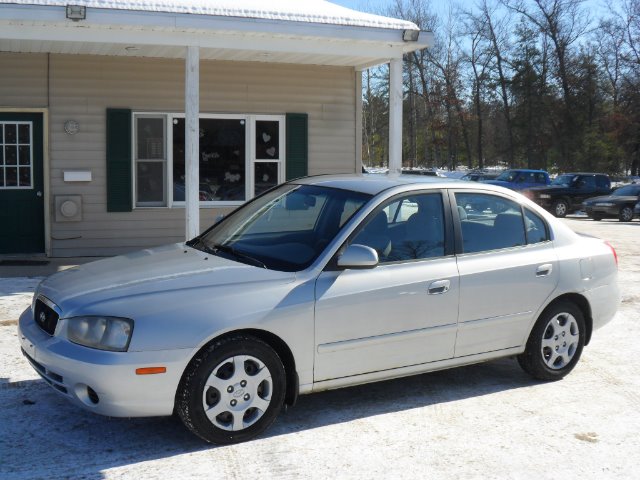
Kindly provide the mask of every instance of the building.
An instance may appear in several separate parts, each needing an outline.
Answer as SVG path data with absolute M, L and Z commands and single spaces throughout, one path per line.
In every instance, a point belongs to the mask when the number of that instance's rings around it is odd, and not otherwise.
M 432 38 L 413 23 L 350 10 L 321 0 L 153 0 L 68 0 L 0 0 L 0 226 L 0 253 L 45 253 L 50 256 L 110 255 L 193 237 L 222 214 L 276 184 L 301 175 L 361 171 L 361 71 L 373 65 L 391 62 L 390 166 L 400 169 L 402 118 L 402 54 L 426 47 Z

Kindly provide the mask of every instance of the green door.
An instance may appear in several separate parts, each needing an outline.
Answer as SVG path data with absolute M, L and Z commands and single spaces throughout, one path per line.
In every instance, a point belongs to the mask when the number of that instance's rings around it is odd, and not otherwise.
M 24 113 L 0 113 L 0 254 L 15 253 L 44 253 L 44 208 L 43 185 L 43 125 L 42 114 Z

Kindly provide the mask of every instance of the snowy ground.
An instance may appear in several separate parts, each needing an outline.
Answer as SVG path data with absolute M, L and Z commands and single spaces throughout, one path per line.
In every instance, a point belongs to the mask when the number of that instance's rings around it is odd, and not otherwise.
M 281 416 L 265 437 L 245 444 L 217 448 L 198 441 L 176 419 L 109 419 L 81 411 L 61 398 L 34 373 L 20 355 L 15 330 L 15 318 L 29 303 L 37 278 L 0 279 L 0 479 L 45 478 L 148 478 L 152 479 L 193 478 L 247 479 L 260 478 L 396 478 L 623 479 L 638 478 L 640 451 L 640 221 L 625 225 L 616 221 L 594 222 L 581 218 L 566 220 L 573 228 L 610 240 L 620 255 L 620 281 L 623 292 L 623 305 L 614 321 L 596 333 L 574 372 L 561 382 L 541 383 L 531 380 L 512 359 L 302 397 L 297 406 Z

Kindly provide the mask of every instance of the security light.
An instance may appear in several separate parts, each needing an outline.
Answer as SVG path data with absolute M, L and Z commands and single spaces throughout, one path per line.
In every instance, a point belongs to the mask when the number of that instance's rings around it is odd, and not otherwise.
M 403 40 L 406 42 L 415 42 L 418 40 L 420 32 L 419 30 L 404 30 L 403 33 Z
M 86 7 L 78 5 L 66 5 L 66 18 L 71 20 L 75 22 L 86 19 Z

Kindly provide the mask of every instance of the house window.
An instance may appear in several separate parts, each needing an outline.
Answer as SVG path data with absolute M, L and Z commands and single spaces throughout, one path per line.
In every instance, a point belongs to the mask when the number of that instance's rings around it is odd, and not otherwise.
M 32 126 L 31 122 L 0 122 L 0 189 L 23 189 L 32 188 L 33 181 L 32 170 Z
M 166 206 L 166 143 L 166 118 L 162 116 L 145 116 L 136 116 L 135 129 L 136 133 L 135 152 L 136 187 L 137 196 L 136 200 L 137 206 Z
M 199 122 L 199 199 L 202 206 L 238 205 L 284 181 L 284 155 L 283 148 L 284 116 L 201 114 Z M 147 133 L 142 129 L 152 120 L 161 121 L 152 132 L 162 131 L 161 143 L 164 147 L 153 149 L 161 156 L 153 161 L 159 164 L 151 166 L 136 153 L 136 206 L 180 206 L 184 204 L 186 191 L 185 150 L 185 120 L 183 114 L 172 114 L 156 115 L 136 114 L 135 140 L 138 150 L 145 145 Z M 148 176 L 156 180 L 161 178 L 162 189 L 155 189 L 151 199 Z
M 265 119 L 261 117 L 255 121 L 255 152 L 254 175 L 254 195 L 258 195 L 267 190 L 277 185 L 280 181 L 282 166 L 280 152 L 280 144 L 282 136 L 282 132 L 283 122 L 276 119 Z

